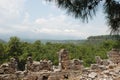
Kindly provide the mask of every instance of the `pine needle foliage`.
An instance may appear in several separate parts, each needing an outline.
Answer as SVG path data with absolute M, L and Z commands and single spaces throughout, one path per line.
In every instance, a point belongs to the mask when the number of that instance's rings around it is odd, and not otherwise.
M 120 32 L 120 0 L 45 0 L 51 2 L 55 2 L 59 8 L 65 9 L 67 12 L 67 14 L 71 15 L 76 18 L 82 19 L 83 21 L 87 21 L 88 23 L 89 19 L 92 19 L 96 14 L 97 16 L 96 12 L 99 7 L 100 9 L 99 4 L 102 8 L 103 6 L 104 14 L 106 15 L 106 19 L 109 27 L 110 27 L 111 31 L 111 34 L 119 34 Z M 100 5 L 101 4 L 103 5 Z

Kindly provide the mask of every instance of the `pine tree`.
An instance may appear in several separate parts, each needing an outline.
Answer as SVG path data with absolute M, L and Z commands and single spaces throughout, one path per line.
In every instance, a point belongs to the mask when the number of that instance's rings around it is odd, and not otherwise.
M 103 6 L 104 14 L 106 15 L 106 19 L 109 27 L 110 27 L 111 31 L 111 33 L 118 34 L 120 33 L 120 0 L 46 0 L 51 2 L 52 1 L 56 3 L 60 9 L 61 8 L 62 8 L 66 10 L 68 14 L 74 16 L 76 18 L 82 19 L 84 21 L 90 21 L 88 20 L 94 18 L 92 17 L 96 15 L 97 8 L 99 8 L 99 4 L 102 8 Z

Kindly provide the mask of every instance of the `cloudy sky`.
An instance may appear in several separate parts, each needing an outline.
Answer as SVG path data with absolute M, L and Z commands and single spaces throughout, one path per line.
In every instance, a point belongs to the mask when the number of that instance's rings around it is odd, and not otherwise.
M 59 40 L 72 39 L 84 39 L 88 37 L 89 36 L 100 35 L 109 34 L 109 29 L 106 24 L 105 21 L 105 16 L 103 15 L 101 10 L 98 10 L 96 17 L 94 17 L 94 19 L 89 21 L 89 23 L 83 23 L 78 19 L 76 20 L 72 17 L 67 15 L 65 11 L 66 10 L 59 9 L 55 4 L 51 3 L 46 3 L 45 0 L 0 0 L 0 38 L 4 39 L 8 38 L 12 36 L 17 36 L 21 38 L 28 39 L 52 39 L 56 40 L 61 39 Z

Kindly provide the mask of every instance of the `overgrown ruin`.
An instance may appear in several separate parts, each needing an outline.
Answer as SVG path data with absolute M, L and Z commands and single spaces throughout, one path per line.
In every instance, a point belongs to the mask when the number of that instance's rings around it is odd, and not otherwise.
M 47 60 L 33 61 L 31 56 L 28 57 L 27 60 L 24 71 L 18 71 L 17 68 L 17 63 L 15 59 L 13 58 L 10 59 L 10 62 L 0 65 L 0 80 L 120 80 L 120 51 L 115 49 L 113 49 L 109 52 L 108 53 L 108 59 L 103 60 L 98 56 L 95 57 L 96 61 L 96 64 L 91 64 L 91 67 L 87 68 L 86 69 L 83 65 L 83 61 L 78 59 L 76 59 L 70 60 L 68 51 L 64 49 L 61 49 L 58 53 L 59 60 L 59 64 L 58 66 L 54 66 L 50 60 Z

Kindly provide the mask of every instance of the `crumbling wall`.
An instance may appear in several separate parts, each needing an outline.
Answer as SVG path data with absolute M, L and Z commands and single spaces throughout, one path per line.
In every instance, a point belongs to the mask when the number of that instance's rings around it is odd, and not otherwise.
M 120 62 L 120 50 L 116 49 L 112 49 L 112 50 L 108 52 L 108 56 L 111 61 L 116 64 L 119 64 Z
M 73 59 L 72 61 L 71 59 L 70 70 L 78 70 L 82 71 L 83 67 L 84 69 L 83 62 L 84 61 L 77 59 Z
M 12 58 L 11 57 L 10 62 L 2 64 L 0 67 L 0 74 L 6 74 L 15 73 L 17 70 L 17 63 L 15 59 L 16 58 Z
M 52 67 L 53 67 L 52 63 L 49 59 L 48 61 L 46 60 L 40 60 L 40 62 L 36 61 L 33 61 L 31 57 L 28 57 L 27 60 L 26 66 L 26 70 L 32 71 L 35 72 L 39 72 L 41 70 L 45 70 L 52 71 Z
M 62 70 L 68 70 L 69 69 L 69 65 L 70 63 L 68 51 L 64 49 L 62 49 L 58 52 L 59 56 L 59 65 Z
M 57 71 L 53 70 L 53 66 L 51 61 L 46 60 L 34 61 L 33 62 L 32 57 L 29 57 L 27 58 L 26 67 L 25 71 L 17 71 L 17 63 L 15 59 L 13 58 L 10 59 L 10 62 L 9 62 L 5 64 L 5 63 L 0 66 L 0 80 L 120 80 L 120 68 L 119 61 L 120 57 L 119 52 L 120 51 L 112 50 L 107 54 L 109 55 L 108 58 L 103 60 L 98 56 L 95 57 L 96 61 L 96 63 L 95 64 L 91 64 L 91 67 L 85 68 L 84 69 L 83 64 L 81 60 L 77 59 L 70 60 L 69 58 L 68 51 L 64 49 L 63 49 L 59 51 L 59 63 L 61 64 L 61 68 L 63 70 Z M 60 67 L 56 66 L 59 68 L 60 68 Z

